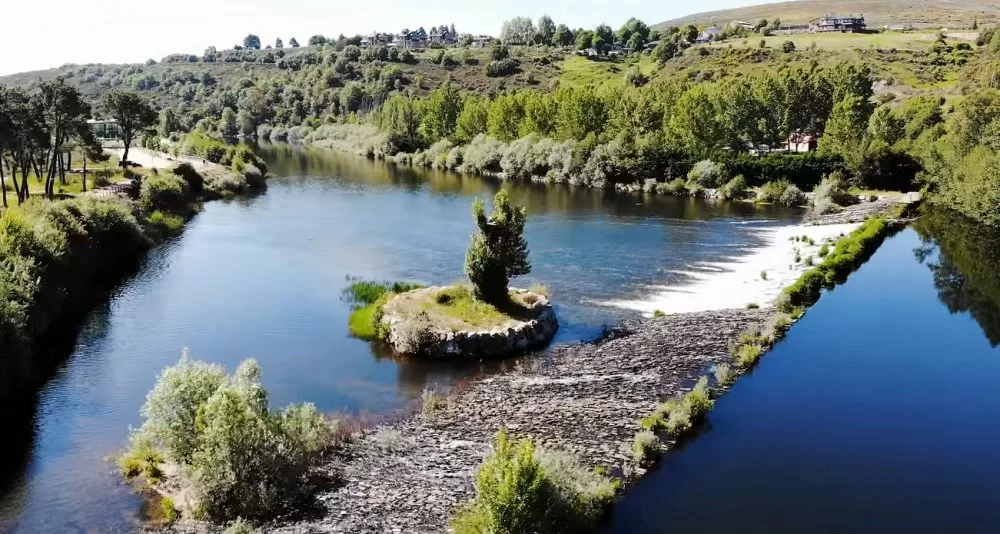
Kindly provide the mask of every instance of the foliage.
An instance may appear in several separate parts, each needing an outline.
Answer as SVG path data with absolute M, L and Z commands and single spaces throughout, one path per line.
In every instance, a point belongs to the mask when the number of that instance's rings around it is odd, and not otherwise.
M 260 382 L 260 368 L 254 360 L 243 361 L 232 376 L 227 376 L 219 367 L 191 360 L 185 353 L 178 364 L 163 371 L 141 411 L 146 420 L 132 444 L 151 444 L 182 467 L 183 484 L 190 485 L 198 500 L 197 505 L 213 520 L 222 520 L 240 517 L 266 517 L 293 508 L 305 497 L 309 487 L 306 480 L 306 471 L 329 442 L 330 427 L 313 405 L 290 406 L 278 413 L 269 412 L 267 394 Z
M 709 390 L 707 377 L 701 377 L 691 391 L 684 395 L 679 395 L 659 405 L 652 415 L 642 420 L 641 424 L 648 431 L 664 431 L 672 437 L 679 437 L 692 428 L 694 423 L 702 419 L 707 412 L 714 406 L 714 402 L 711 398 Z
M 858 198 L 850 193 L 848 184 L 840 173 L 834 173 L 824 179 L 814 191 L 813 203 L 816 214 L 823 214 L 837 211 L 840 207 L 847 206 L 855 202 Z
M 697 163 L 688 174 L 688 180 L 695 182 L 700 186 L 706 188 L 718 188 L 726 183 L 726 170 L 723 166 L 710 160 L 704 160 Z
M 163 497 L 161 501 L 161 510 L 165 522 L 170 523 L 174 522 L 178 517 L 179 513 L 175 507 L 173 499 L 169 497 Z
M 493 212 L 488 218 L 485 213 L 485 206 L 480 198 L 473 203 L 473 218 L 479 229 L 471 238 L 465 261 L 465 271 L 471 282 L 477 299 L 496 304 L 504 304 L 508 299 L 508 285 L 510 278 L 531 273 L 531 267 L 527 257 L 528 253 L 527 244 L 523 236 L 524 227 L 526 220 L 526 208 L 511 205 L 507 190 L 501 189 L 494 197 Z
M 143 182 L 140 188 L 139 202 L 143 209 L 151 212 L 155 211 L 178 212 L 187 208 L 189 204 L 189 190 L 185 180 L 177 176 L 164 174 L 147 177 Z
M 584 468 L 571 456 L 555 451 L 537 449 L 529 439 L 514 444 L 502 430 L 494 441 L 492 454 L 485 459 L 476 476 L 476 498 L 459 511 L 452 521 L 452 527 L 457 534 L 469 534 L 487 532 L 499 534 L 572 532 L 592 529 L 613 497 L 615 486 L 604 477 Z
M 381 308 L 392 296 L 425 287 L 421 285 L 402 282 L 382 282 L 356 281 L 348 286 L 344 291 L 346 299 L 352 303 L 352 310 L 349 320 L 349 330 L 352 335 L 360 339 L 369 340 L 381 339 L 386 332 L 382 326 L 382 315 Z
M 634 459 L 641 464 L 645 462 L 657 452 L 657 439 L 655 434 L 649 431 L 640 431 L 635 436 L 633 440 L 632 450 Z
M 719 188 L 719 193 L 722 198 L 729 200 L 740 200 L 746 196 L 748 188 L 745 178 L 741 175 L 737 175 L 732 179 Z

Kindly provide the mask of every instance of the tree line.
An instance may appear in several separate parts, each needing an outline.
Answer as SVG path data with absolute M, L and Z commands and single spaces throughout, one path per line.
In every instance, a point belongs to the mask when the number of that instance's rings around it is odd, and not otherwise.
M 61 78 L 52 81 L 41 81 L 35 91 L 29 93 L 22 89 L 0 86 L 0 184 L 3 206 L 7 207 L 7 178 L 9 174 L 18 205 L 30 198 L 29 177 L 33 176 L 44 185 L 44 196 L 53 199 L 56 181 L 66 184 L 66 174 L 71 166 L 73 151 L 82 152 L 86 170 L 86 161 L 103 161 L 108 159 L 87 123 L 92 114 L 92 109 L 77 89 Z M 123 161 L 127 161 L 129 148 L 139 134 L 157 121 L 157 114 L 146 100 L 136 94 L 112 89 L 104 97 L 104 107 L 117 121 L 125 146 Z M 83 186 L 86 192 L 86 173 Z

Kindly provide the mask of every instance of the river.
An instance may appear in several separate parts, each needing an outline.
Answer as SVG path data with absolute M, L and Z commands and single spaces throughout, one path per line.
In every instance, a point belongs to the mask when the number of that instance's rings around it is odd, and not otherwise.
M 708 416 L 703 432 L 680 449 L 665 456 L 659 468 L 633 488 L 614 506 L 609 533 L 707 532 L 996 532 L 1000 523 L 1000 460 L 1000 398 L 996 386 L 1000 367 L 1000 234 L 951 216 L 933 212 L 887 242 L 847 283 L 822 298 L 750 376 L 741 379 Z
M 109 300 L 88 314 L 64 364 L 27 407 L 8 419 L 0 459 L 0 532 L 127 532 L 143 517 L 143 500 L 122 483 L 108 457 L 125 445 L 130 426 L 140 426 L 139 408 L 161 369 L 175 362 L 186 346 L 195 358 L 221 363 L 232 370 L 243 357 L 259 359 L 274 407 L 309 400 L 322 410 L 383 413 L 403 406 L 429 387 L 444 387 L 469 374 L 490 371 L 486 365 L 458 366 L 398 361 L 347 334 L 349 307 L 341 295 L 350 277 L 444 283 L 462 279 L 462 261 L 473 225 L 470 208 L 474 196 L 491 197 L 500 182 L 446 173 L 403 169 L 325 151 L 278 146 L 261 148 L 274 176 L 265 194 L 244 200 L 209 202 L 178 237 L 152 251 L 139 272 L 116 287 Z M 511 199 L 528 207 L 527 237 L 534 271 L 515 284 L 547 283 L 553 294 L 561 327 L 555 344 L 594 338 L 610 325 L 636 312 L 603 304 L 644 298 L 655 288 L 688 284 L 752 253 L 765 243 L 768 231 L 797 221 L 801 212 L 736 204 L 709 204 L 695 199 L 630 195 L 553 185 L 511 184 Z

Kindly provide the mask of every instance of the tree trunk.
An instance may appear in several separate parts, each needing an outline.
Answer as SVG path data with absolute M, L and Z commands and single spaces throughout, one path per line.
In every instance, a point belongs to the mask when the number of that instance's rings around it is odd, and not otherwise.
M 60 173 L 59 171 L 61 184 L 65 186 L 67 184 L 66 179 L 66 172 L 70 167 L 68 163 L 64 164 L 64 160 L 63 155 L 64 154 L 60 153 L 60 159 L 59 163 Z M 67 160 L 71 157 L 71 152 L 66 154 Z
M 85 193 L 87 192 L 87 159 L 86 155 L 83 156 L 82 179 L 82 192 Z
M 2 190 L 2 205 L 4 208 L 8 207 L 7 194 L 5 178 L 4 171 L 4 165 L 2 155 L 2 147 L 0 147 L 0 190 Z
M 124 151 L 122 157 L 121 163 L 123 168 L 127 168 L 128 157 L 130 149 L 130 142 L 126 141 L 124 144 Z

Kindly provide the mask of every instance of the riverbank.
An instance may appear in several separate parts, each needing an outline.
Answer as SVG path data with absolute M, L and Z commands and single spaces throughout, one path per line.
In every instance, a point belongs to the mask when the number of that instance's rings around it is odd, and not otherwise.
M 0 277 L 0 302 L 4 306 L 0 315 L 0 400 L 19 404 L 46 381 L 66 356 L 64 351 L 46 349 L 51 346 L 62 346 L 62 337 L 74 334 L 80 318 L 113 287 L 137 268 L 148 248 L 177 233 L 203 200 L 222 195 L 231 188 L 213 189 L 215 183 L 248 183 L 246 178 L 218 165 L 203 168 L 199 174 L 189 164 L 141 173 L 143 184 L 140 188 L 123 188 L 107 195 L 90 195 L 61 200 L 32 199 L 0 217 L 0 257 L 5 265 Z M 231 190 L 245 193 L 261 188 L 258 184 Z
M 632 452 L 632 442 L 641 418 L 649 414 L 659 402 L 688 390 L 715 365 L 730 361 L 729 348 L 742 332 L 764 324 L 773 311 L 743 308 L 678 314 L 626 323 L 596 343 L 565 346 L 511 364 L 504 373 L 458 385 L 447 398 L 435 398 L 419 413 L 360 432 L 321 468 L 342 484 L 319 495 L 323 517 L 269 525 L 264 530 L 279 532 L 444 532 L 456 507 L 474 497 L 474 476 L 497 431 L 504 427 L 514 438 L 531 438 L 544 447 L 562 450 L 577 456 L 589 467 L 600 468 L 626 485 L 639 479 L 646 471 Z M 199 530 L 198 524 L 173 527 L 179 531 Z M 676 440 L 663 440 L 667 450 L 676 445 Z

